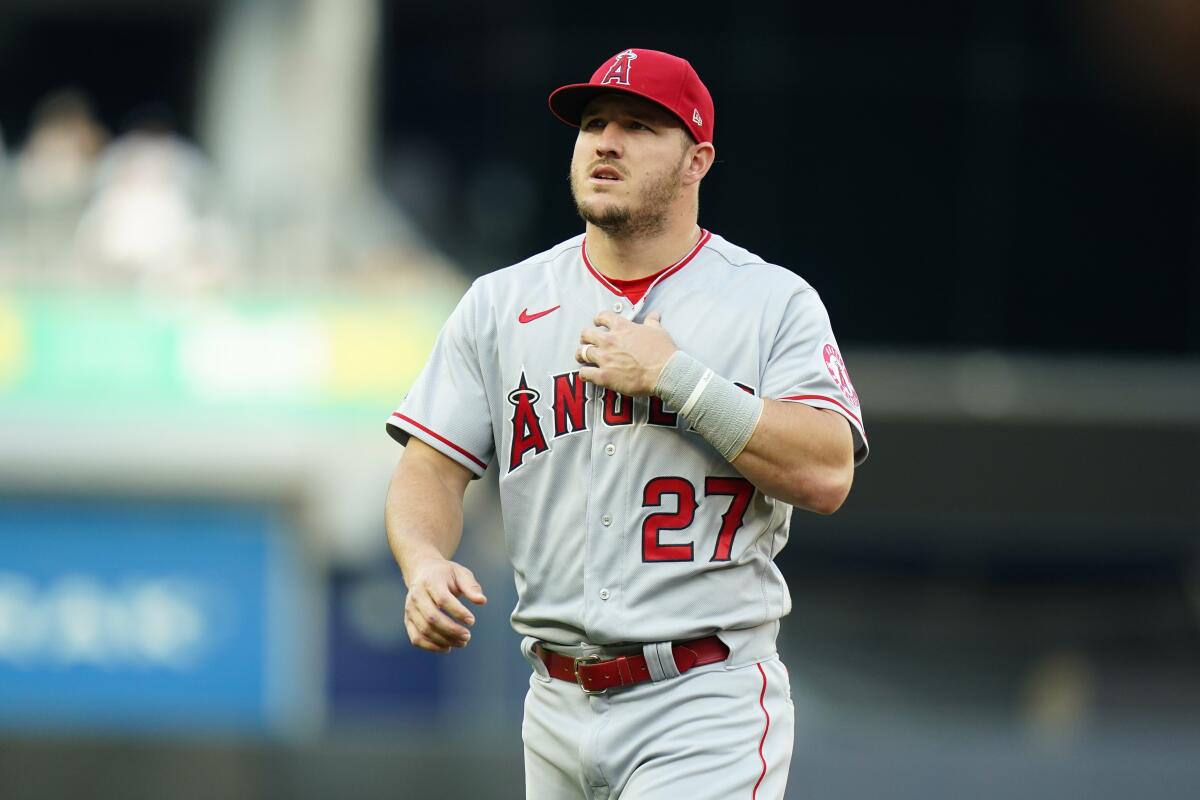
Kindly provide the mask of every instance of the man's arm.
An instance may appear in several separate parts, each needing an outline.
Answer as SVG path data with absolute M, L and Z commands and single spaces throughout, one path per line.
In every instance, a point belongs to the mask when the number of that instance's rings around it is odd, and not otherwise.
M 470 471 L 415 437 L 411 437 L 391 480 L 385 507 L 385 521 L 389 545 L 409 589 L 405 605 L 405 624 L 412 643 L 422 649 L 444 653 L 452 647 L 464 647 L 471 637 L 467 627 L 474 624 L 475 617 L 458 599 L 457 594 L 476 604 L 487 603 L 481 587 L 470 570 L 450 560 L 461 541 L 463 518 L 463 497 L 471 476 Z
M 770 399 L 762 401 L 762 414 L 740 453 L 732 456 L 731 464 L 765 494 L 802 508 L 824 514 L 836 512 L 848 495 L 853 477 L 853 438 L 848 422 L 835 412 Z M 649 314 L 644 324 L 633 323 L 605 310 L 596 316 L 596 327 L 584 329 L 576 359 L 586 365 L 579 370 L 583 379 L 630 396 L 652 395 L 666 364 L 678 349 L 655 312 Z
M 783 402 L 766 399 L 760 419 L 744 449 L 731 463 L 744 476 L 766 494 L 798 507 L 823 514 L 830 514 L 839 509 L 849 493 L 854 473 L 853 438 L 849 422 L 835 411 L 816 408 L 799 403 Z

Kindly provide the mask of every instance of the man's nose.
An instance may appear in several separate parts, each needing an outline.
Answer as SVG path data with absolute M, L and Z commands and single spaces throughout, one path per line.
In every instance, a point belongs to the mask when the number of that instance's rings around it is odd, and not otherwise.
M 606 124 L 601 131 L 596 143 L 596 151 L 598 155 L 612 155 L 620 158 L 623 151 L 623 146 L 620 126 L 614 121 Z

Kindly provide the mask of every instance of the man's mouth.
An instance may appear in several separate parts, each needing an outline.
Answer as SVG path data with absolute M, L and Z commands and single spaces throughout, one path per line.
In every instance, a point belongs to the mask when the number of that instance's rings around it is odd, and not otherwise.
M 609 166 L 597 166 L 591 171 L 590 176 L 593 180 L 600 182 L 616 182 L 622 180 L 622 176 L 616 168 Z

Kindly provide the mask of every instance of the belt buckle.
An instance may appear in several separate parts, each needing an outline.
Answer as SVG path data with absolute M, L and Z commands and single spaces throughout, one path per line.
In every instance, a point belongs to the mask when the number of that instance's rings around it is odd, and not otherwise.
M 584 685 L 580 670 L 582 664 L 594 664 L 598 663 L 602 660 L 599 655 L 594 654 L 574 659 L 573 670 L 576 681 L 584 695 L 591 695 L 602 694 L 606 691 L 605 689 L 595 690 L 589 690 Z

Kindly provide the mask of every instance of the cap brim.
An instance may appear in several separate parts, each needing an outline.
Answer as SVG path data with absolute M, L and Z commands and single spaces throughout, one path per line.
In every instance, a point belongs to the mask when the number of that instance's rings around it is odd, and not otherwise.
M 646 94 L 616 85 L 599 85 L 587 83 L 565 85 L 555 90 L 550 94 L 548 102 L 552 114 L 563 122 L 574 127 L 579 127 L 583 111 L 589 102 L 599 96 L 614 93 L 619 93 L 634 96 L 652 103 L 678 119 L 692 136 L 688 123 L 674 111 Z

